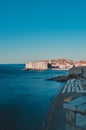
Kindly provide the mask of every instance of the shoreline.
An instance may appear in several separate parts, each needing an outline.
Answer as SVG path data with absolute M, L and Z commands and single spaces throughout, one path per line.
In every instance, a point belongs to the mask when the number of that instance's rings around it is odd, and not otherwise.
M 43 129 L 44 130 L 66 130 L 66 113 L 64 108 L 63 107 L 63 103 L 65 103 L 64 99 L 66 98 L 73 97 L 77 97 L 82 95 L 84 93 L 75 93 L 77 92 L 65 93 L 63 94 L 62 92 L 64 88 L 65 85 L 64 85 L 61 90 L 60 92 L 56 97 L 51 105 L 51 106 L 46 119 L 45 121 L 45 125 Z

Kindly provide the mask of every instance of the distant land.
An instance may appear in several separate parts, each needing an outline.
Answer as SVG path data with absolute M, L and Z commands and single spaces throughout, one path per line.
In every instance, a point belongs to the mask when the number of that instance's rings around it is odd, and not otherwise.
M 67 59 L 52 59 L 50 60 L 42 60 L 31 62 L 26 63 L 25 69 L 28 70 L 45 70 L 51 68 L 51 69 L 64 70 L 68 70 L 72 68 L 73 67 L 79 67 L 86 66 L 86 61 L 85 60 L 75 61 Z

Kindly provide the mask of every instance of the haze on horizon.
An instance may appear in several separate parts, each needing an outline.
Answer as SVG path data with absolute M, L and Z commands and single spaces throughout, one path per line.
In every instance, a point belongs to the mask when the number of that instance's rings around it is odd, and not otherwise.
M 16 0 L 2 0 L 4 1 L 0 1 L 0 63 L 25 63 L 31 60 L 49 59 L 58 58 L 66 58 L 74 60 L 86 59 L 86 1 L 84 0 L 70 0 L 72 1 L 66 0 Z

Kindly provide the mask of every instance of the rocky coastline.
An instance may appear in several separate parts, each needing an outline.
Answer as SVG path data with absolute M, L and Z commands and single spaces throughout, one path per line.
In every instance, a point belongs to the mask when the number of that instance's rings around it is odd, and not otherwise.
M 86 67 L 85 66 L 83 67 L 74 67 L 69 70 L 69 74 L 67 75 L 62 75 L 60 76 L 47 79 L 47 80 L 52 81 L 50 80 L 61 82 L 67 82 L 69 80 L 74 79 L 78 79 L 76 80 L 80 79 L 84 79 L 85 81 L 86 77 Z
M 86 67 L 75 67 L 69 70 L 69 74 L 66 76 L 55 77 L 47 80 L 53 80 L 63 82 L 65 82 L 65 84 L 62 89 L 61 91 L 52 104 L 50 109 L 48 113 L 47 120 L 46 118 L 45 126 L 43 130 L 58 130 L 56 129 L 65 130 L 85 130 L 86 128 Z M 66 108 L 66 112 L 65 110 Z M 75 112 L 74 110 L 75 108 Z
M 65 75 L 61 76 L 55 77 L 47 79 L 49 81 L 53 80 L 54 81 L 63 82 L 67 82 L 68 80 L 75 79 L 79 79 L 80 78 L 80 74 L 70 74 L 72 75 L 63 76 Z

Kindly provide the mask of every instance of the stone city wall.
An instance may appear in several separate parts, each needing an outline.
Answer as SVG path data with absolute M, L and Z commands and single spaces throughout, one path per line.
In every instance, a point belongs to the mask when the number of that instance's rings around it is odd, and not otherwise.
M 66 125 L 66 130 L 86 130 L 86 95 L 84 95 L 80 97 L 68 102 L 63 105 L 63 106 L 66 110 L 66 122 L 67 120 Z
M 39 70 L 43 70 L 48 69 L 48 63 L 46 62 L 41 61 L 39 62 L 31 62 L 27 63 L 25 68 L 28 69 Z

